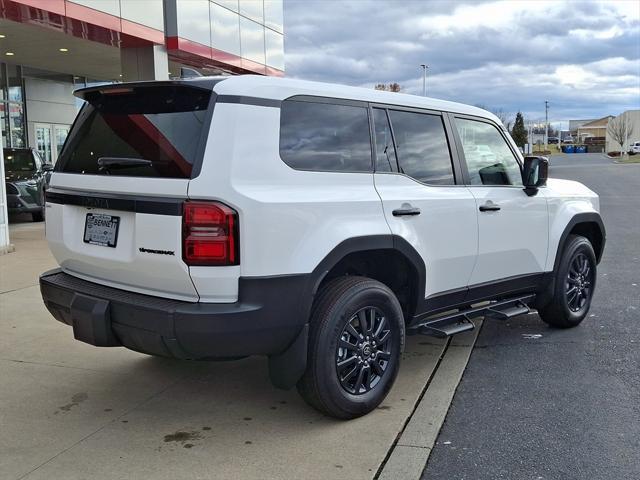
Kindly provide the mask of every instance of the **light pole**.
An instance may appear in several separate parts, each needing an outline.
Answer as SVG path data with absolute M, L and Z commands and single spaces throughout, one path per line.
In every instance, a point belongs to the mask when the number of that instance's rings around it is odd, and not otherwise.
M 548 119 L 548 114 L 549 102 L 545 100 L 545 143 L 544 141 L 545 147 L 545 151 L 547 150 L 548 146 Z
M 421 64 L 420 66 L 422 67 L 423 71 L 423 81 L 422 96 L 426 96 L 426 83 L 427 69 L 430 67 L 426 64 Z

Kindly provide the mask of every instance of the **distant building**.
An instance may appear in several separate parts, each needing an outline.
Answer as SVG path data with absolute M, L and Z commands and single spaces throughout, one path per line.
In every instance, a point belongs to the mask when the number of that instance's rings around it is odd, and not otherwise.
M 595 137 L 604 139 L 606 135 L 607 126 L 611 118 L 615 117 L 611 115 L 609 115 L 599 119 L 588 122 L 578 127 L 577 132 L 577 139 L 582 142 L 589 137 Z
M 630 145 L 634 142 L 640 141 L 640 110 L 628 110 L 614 118 L 616 120 L 622 117 L 626 119 L 630 127 L 632 134 L 626 144 L 621 146 L 617 141 L 613 139 L 609 132 L 606 132 L 606 152 L 624 151 L 628 151 Z
M 578 128 L 585 124 L 598 120 L 596 119 L 585 119 L 581 120 L 569 120 L 569 132 L 572 137 L 577 137 Z

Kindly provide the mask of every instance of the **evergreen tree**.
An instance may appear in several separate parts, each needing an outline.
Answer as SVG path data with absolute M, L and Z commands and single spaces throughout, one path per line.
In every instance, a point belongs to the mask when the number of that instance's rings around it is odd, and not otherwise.
M 524 123 L 523 115 L 518 111 L 513 128 L 511 131 L 511 135 L 513 139 L 518 146 L 522 148 L 524 147 L 528 140 L 528 135 Z

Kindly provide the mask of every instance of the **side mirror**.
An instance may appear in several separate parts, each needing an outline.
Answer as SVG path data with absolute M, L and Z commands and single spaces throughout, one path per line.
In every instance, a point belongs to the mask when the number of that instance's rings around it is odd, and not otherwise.
M 52 164 L 48 163 L 44 163 L 42 166 L 42 171 L 45 172 L 49 172 L 53 171 L 54 168 Z
M 548 171 L 548 158 L 541 156 L 528 156 L 524 158 L 523 179 L 524 191 L 530 196 L 535 195 L 540 187 L 546 186 Z

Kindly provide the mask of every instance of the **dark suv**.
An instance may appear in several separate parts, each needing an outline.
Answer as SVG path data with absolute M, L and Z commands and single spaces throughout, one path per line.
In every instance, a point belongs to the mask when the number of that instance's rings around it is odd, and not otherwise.
M 6 185 L 7 204 L 8 214 L 31 213 L 33 221 L 42 221 L 44 216 L 44 190 L 53 165 L 44 162 L 36 150 L 29 148 L 3 148 Z

